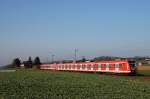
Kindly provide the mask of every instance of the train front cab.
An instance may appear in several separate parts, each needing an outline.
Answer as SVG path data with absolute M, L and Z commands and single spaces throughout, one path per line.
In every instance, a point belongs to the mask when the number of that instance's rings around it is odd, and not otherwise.
M 130 72 L 131 70 L 130 74 L 132 75 L 134 75 L 138 72 L 137 71 L 136 61 L 132 60 L 128 60 L 128 63 L 130 67 Z

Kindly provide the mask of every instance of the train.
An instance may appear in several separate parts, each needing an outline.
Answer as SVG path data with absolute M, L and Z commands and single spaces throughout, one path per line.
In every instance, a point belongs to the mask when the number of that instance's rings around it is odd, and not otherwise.
M 111 73 L 117 73 L 132 74 L 136 74 L 137 70 L 136 62 L 132 60 L 110 60 L 112 61 L 107 61 L 91 62 L 82 62 L 74 63 L 76 62 L 70 63 L 63 63 L 55 64 L 57 63 L 49 64 L 44 64 L 40 65 L 40 69 L 45 70 L 49 70 L 64 71 L 77 71 L 92 72 Z

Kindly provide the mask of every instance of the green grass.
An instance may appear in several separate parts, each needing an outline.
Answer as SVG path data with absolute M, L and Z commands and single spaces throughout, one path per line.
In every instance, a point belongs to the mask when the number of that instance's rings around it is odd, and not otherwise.
M 150 75 L 150 70 L 140 70 L 139 69 L 138 74 L 145 75 Z
M 143 64 L 143 66 L 150 66 L 150 64 Z
M 8 73 L 0 73 L 0 99 L 47 99 L 98 99 L 146 99 L 150 98 L 150 80 L 145 80 L 147 81 L 139 80 L 143 77 L 136 77 L 136 79 L 133 78 L 135 77 L 115 76 L 108 75 L 92 74 L 81 73 L 63 72 L 48 71 L 36 70 L 20 70 L 20 71 Z

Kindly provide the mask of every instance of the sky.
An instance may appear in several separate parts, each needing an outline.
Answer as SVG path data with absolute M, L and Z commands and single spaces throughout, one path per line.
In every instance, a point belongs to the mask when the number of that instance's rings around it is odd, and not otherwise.
M 74 49 L 78 48 L 77 57 L 79 59 L 84 56 L 87 58 L 91 58 L 99 56 L 120 56 L 124 57 L 133 56 L 150 56 L 150 12 L 150 1 L 148 0 L 0 0 L 0 65 L 8 64 L 11 63 L 14 58 L 18 57 L 23 60 L 27 60 L 30 55 L 33 59 L 36 55 L 40 57 L 42 61 L 51 61 L 52 54 L 56 55 L 55 56 L 55 60 L 73 59 L 74 55 Z

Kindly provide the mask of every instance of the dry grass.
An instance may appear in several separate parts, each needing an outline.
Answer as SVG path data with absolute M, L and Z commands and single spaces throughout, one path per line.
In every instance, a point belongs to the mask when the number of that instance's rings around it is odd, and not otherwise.
M 138 66 L 138 70 L 150 70 L 150 66 Z

